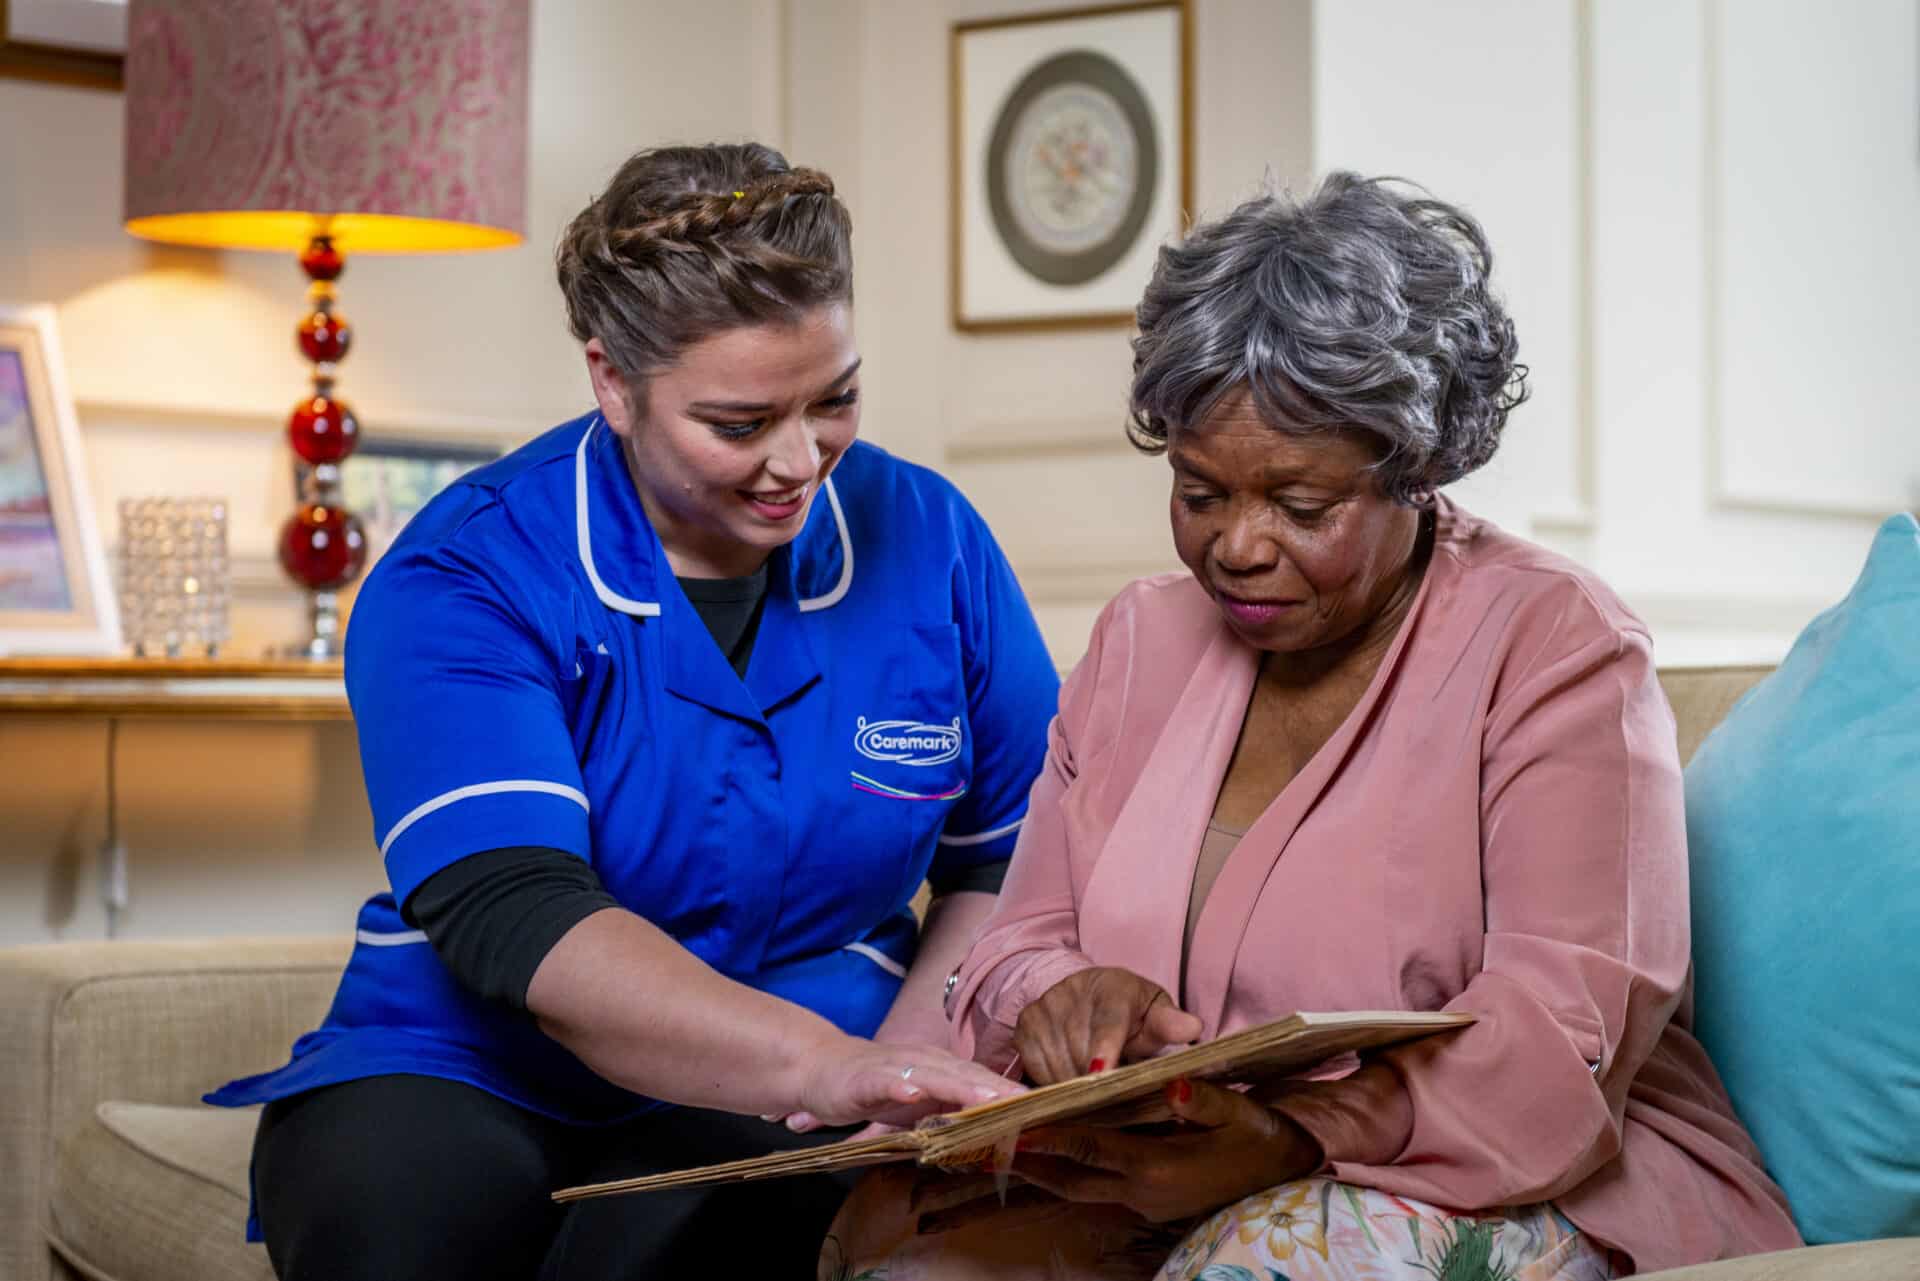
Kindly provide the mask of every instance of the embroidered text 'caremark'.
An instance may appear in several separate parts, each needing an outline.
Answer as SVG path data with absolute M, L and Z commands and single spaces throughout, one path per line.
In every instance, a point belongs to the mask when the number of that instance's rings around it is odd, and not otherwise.
M 869 759 L 912 766 L 934 766 L 949 762 L 960 756 L 962 735 L 958 717 L 949 726 L 906 720 L 871 721 L 861 716 L 854 740 L 855 749 Z

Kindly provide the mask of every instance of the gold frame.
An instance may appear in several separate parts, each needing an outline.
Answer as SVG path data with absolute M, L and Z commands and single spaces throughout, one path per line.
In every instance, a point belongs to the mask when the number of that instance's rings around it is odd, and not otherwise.
M 949 311 L 952 328 L 965 333 L 1025 333 L 1106 328 L 1133 324 L 1134 312 L 1098 312 L 1052 316 L 1008 317 L 985 320 L 969 319 L 962 315 L 962 282 L 965 269 L 962 224 L 962 193 L 966 158 L 963 154 L 963 91 L 960 47 L 966 36 L 980 31 L 1066 22 L 1155 9 L 1174 10 L 1178 16 L 1180 86 L 1176 135 L 1180 147 L 1178 191 L 1183 232 L 1194 206 L 1193 178 L 1194 62 L 1194 15 L 1191 0 L 1125 0 L 1121 2 L 966 21 L 951 25 L 949 39 Z
M 10 40 L 4 35 L 8 29 L 8 0 L 0 0 L 0 78 L 20 79 L 119 92 L 124 86 L 124 56 Z
M 17 352 L 21 360 L 35 452 L 46 483 L 50 511 L 70 603 L 65 609 L 0 609 L 0 654 L 112 653 L 120 647 L 118 606 L 93 505 L 73 404 L 66 382 L 53 307 L 47 306 L 0 306 L 0 349 Z

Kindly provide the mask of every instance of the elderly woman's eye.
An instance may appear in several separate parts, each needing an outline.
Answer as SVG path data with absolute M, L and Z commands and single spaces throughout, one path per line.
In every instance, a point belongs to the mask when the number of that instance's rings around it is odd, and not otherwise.
M 1323 518 L 1331 509 L 1331 505 L 1311 506 L 1300 506 L 1282 503 L 1281 508 L 1290 519 L 1302 524 L 1314 524 Z

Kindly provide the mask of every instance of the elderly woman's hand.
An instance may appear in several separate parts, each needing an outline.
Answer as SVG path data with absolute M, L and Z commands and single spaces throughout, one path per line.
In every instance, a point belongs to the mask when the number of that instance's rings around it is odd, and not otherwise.
M 1067 1201 L 1120 1203 L 1150 1221 L 1161 1222 L 1209 1213 L 1255 1192 L 1311 1174 L 1324 1160 L 1316 1141 L 1294 1121 L 1232 1090 L 1184 1078 L 1167 1086 L 1167 1098 L 1176 1118 L 1191 1127 L 1171 1134 L 1146 1135 L 1086 1126 L 1050 1126 L 1022 1135 L 1012 1168 L 1018 1177 Z
M 1178 1009 L 1163 989 L 1131 971 L 1116 967 L 1092 967 L 1060 981 L 1020 1012 L 1015 1029 L 1015 1045 L 1028 1077 L 1038 1084 L 1049 1084 L 1130 1061 L 1153 1057 L 1166 1047 L 1194 1040 L 1202 1031 L 1201 1019 Z

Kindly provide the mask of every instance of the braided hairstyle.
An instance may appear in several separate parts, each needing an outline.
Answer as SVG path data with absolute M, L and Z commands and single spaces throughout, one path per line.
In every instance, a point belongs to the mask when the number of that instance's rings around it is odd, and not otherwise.
M 675 363 L 686 348 L 721 331 L 747 325 L 791 323 L 814 307 L 852 300 L 851 221 L 828 176 L 816 170 L 791 167 L 779 151 L 749 143 L 648 149 L 629 157 L 604 191 L 569 224 L 556 250 L 556 269 L 574 337 L 583 342 L 597 337 L 630 386 Z

